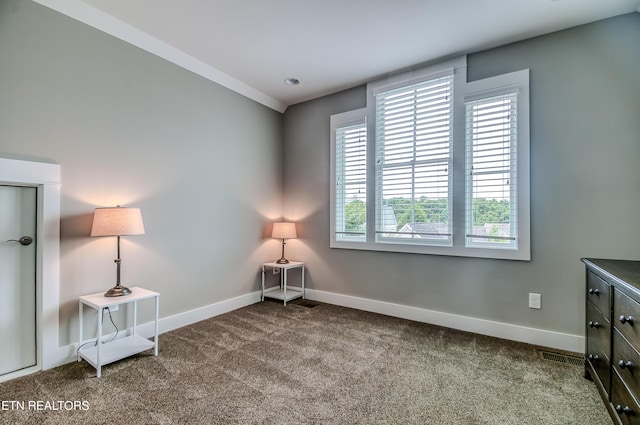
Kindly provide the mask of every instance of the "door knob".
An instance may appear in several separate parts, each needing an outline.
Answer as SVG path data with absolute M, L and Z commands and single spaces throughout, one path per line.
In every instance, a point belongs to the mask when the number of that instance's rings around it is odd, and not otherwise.
M 33 238 L 29 236 L 24 236 L 17 240 L 8 240 L 5 242 L 17 242 L 24 246 L 30 245 L 33 241 Z

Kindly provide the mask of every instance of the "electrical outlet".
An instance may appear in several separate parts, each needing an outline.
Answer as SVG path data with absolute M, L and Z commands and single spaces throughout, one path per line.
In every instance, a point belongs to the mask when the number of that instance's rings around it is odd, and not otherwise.
M 529 308 L 536 309 L 541 309 L 541 294 L 533 293 L 529 293 Z
M 106 307 L 103 311 L 104 314 L 108 314 L 110 310 L 111 313 L 118 311 L 119 307 L 119 305 L 114 305 L 112 306 Z
M 280 269 L 278 268 L 273 268 L 272 271 L 273 269 L 273 274 L 276 275 L 280 273 Z

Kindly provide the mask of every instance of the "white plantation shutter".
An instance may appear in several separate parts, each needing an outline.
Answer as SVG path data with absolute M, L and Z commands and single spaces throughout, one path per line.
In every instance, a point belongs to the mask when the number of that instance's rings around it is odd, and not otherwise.
M 451 242 L 450 189 L 451 185 L 452 95 L 453 76 L 451 74 L 376 94 L 376 232 L 378 239 L 389 238 L 403 238 L 402 242 L 430 244 L 447 244 Z
M 367 139 L 365 122 L 355 124 L 335 129 L 336 148 L 335 153 L 336 172 L 335 179 L 336 185 L 335 232 L 337 240 L 366 241 L 366 205 L 367 201 L 366 194 L 366 162 Z
M 530 261 L 529 69 L 467 82 L 466 58 L 461 57 L 420 69 L 386 77 L 367 85 L 367 103 L 362 108 L 331 115 L 330 230 L 330 247 L 348 249 Z
M 513 92 L 490 97 L 478 99 L 466 102 L 466 171 L 467 177 L 466 188 L 466 245 L 473 247 L 487 247 L 513 249 L 518 248 L 517 197 L 517 93 Z

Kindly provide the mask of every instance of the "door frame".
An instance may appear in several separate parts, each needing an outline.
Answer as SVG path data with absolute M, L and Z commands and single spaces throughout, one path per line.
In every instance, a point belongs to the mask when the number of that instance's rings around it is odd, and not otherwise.
M 37 162 L 13 159 L 0 158 L 0 184 L 37 187 L 37 234 L 36 257 L 36 320 L 37 362 L 35 366 L 0 376 L 1 382 L 41 370 L 57 366 L 63 354 L 59 353 L 59 296 L 60 272 L 60 165 L 51 163 Z

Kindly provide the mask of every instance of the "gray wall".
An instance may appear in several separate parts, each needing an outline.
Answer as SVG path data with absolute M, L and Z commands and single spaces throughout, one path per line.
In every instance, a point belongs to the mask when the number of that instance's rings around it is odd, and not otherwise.
M 282 115 L 150 54 L 28 0 L 0 1 L 0 157 L 60 163 L 62 175 L 60 319 L 60 345 L 77 341 L 77 296 L 105 290 L 115 284 L 115 238 L 89 238 L 94 207 L 120 205 L 141 207 L 147 235 L 122 238 L 122 283 L 160 291 L 162 318 L 258 290 L 258 264 L 277 257 L 280 248 L 276 240 L 263 238 L 265 223 L 280 218 L 282 202 Z
M 292 258 L 304 259 L 308 264 L 310 288 L 478 318 L 579 335 L 584 333 L 583 267 L 579 260 L 582 256 L 634 259 L 640 259 L 640 228 L 637 224 L 640 206 L 640 46 L 640 13 L 626 15 L 471 55 L 468 59 L 468 79 L 473 80 L 526 68 L 530 68 L 531 128 L 531 192 L 532 262 L 527 262 L 329 249 L 329 115 L 365 106 L 365 86 L 290 107 L 285 114 L 284 182 L 285 196 L 284 217 L 299 221 L 300 238 L 287 245 Z M 528 292 L 542 293 L 542 310 L 528 309 Z
M 365 106 L 365 88 L 361 87 L 288 108 L 283 121 L 281 115 L 154 56 L 27 0 L 0 1 L 0 156 L 61 163 L 62 192 L 60 345 L 75 342 L 77 296 L 105 290 L 114 284 L 115 239 L 89 237 L 93 209 L 98 206 L 128 205 L 142 208 L 147 234 L 123 239 L 123 282 L 156 290 L 162 293 L 161 314 L 162 318 L 258 290 L 257 264 L 279 256 L 279 242 L 264 237 L 266 224 L 282 216 L 299 221 L 300 238 L 287 243 L 287 257 L 307 260 L 309 287 L 486 319 L 578 334 L 582 333 L 582 267 L 578 257 L 639 258 L 640 175 L 636 165 L 640 156 L 640 50 L 640 14 L 633 14 L 468 56 L 469 78 L 475 79 L 523 68 L 531 68 L 532 222 L 533 260 L 529 263 L 476 259 L 329 249 L 329 115 Z M 527 309 L 527 292 L 542 293 L 542 311 Z M 284 215 L 282 208 L 283 179 L 285 195 Z

